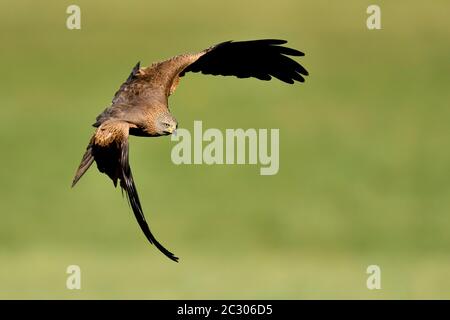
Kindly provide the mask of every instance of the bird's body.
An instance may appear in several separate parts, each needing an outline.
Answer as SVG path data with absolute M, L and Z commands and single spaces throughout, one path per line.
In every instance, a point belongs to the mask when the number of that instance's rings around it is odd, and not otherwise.
M 115 186 L 120 180 L 120 186 L 125 191 L 136 218 L 147 239 L 173 261 L 179 260 L 155 239 L 146 222 L 134 182 L 128 159 L 128 135 L 147 137 L 154 137 L 172 134 L 179 124 L 169 111 L 168 104 L 168 98 L 175 90 L 180 80 L 187 72 L 200 72 L 213 75 L 236 76 L 240 78 L 254 77 L 263 80 L 270 80 L 272 76 L 287 83 L 302 82 L 308 73 L 302 66 L 287 56 L 303 56 L 302 52 L 282 46 L 287 41 L 279 40 L 254 40 L 250 41 L 235 42 L 229 41 L 213 46 L 198 53 L 179 55 L 167 60 L 153 64 L 145 68 L 140 68 L 139 62 L 133 69 L 129 76 L 116 93 L 110 106 L 99 115 L 93 125 L 96 129 L 79 166 L 72 184 L 74 186 L 91 165 L 95 161 L 100 172 L 107 174 L 112 180 Z

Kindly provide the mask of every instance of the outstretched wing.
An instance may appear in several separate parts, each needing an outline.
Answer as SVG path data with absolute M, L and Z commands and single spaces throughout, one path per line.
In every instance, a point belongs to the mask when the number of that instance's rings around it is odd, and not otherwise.
M 283 46 L 288 41 L 272 39 L 263 40 L 241 41 L 236 42 L 230 41 L 224 42 L 206 49 L 198 53 L 190 54 L 183 54 L 136 71 L 137 78 L 142 80 L 148 84 L 147 89 L 153 90 L 151 94 L 167 97 L 173 93 L 178 85 L 180 78 L 188 72 L 199 72 L 206 74 L 228 76 L 235 76 L 239 78 L 246 78 L 253 77 L 262 80 L 270 81 L 273 77 L 292 85 L 295 81 L 304 82 L 309 72 L 300 64 L 289 56 L 304 56 L 303 52 Z
M 288 42 L 284 40 L 268 39 L 262 40 L 242 41 L 236 42 L 230 41 L 222 43 L 205 50 L 203 54 L 194 62 L 188 66 L 181 72 L 180 76 L 182 76 L 187 72 L 200 72 L 204 74 L 231 76 L 235 76 L 239 78 L 246 78 L 253 77 L 262 80 L 270 80 L 272 76 L 284 82 L 292 84 L 296 81 L 303 82 L 308 74 L 307 70 L 297 62 L 288 56 L 304 56 L 304 53 L 294 49 L 282 46 L 281 45 Z
M 100 172 L 107 174 L 112 180 L 115 186 L 116 186 L 119 179 L 121 188 L 125 191 L 127 198 L 139 225 L 149 242 L 156 246 L 161 252 L 173 261 L 178 261 L 177 257 L 161 245 L 154 237 L 146 221 L 136 188 L 129 163 L 129 146 L 128 141 L 129 129 L 133 126 L 126 122 L 117 120 L 108 120 L 101 124 L 97 129 L 88 147 L 77 172 L 73 184 L 74 186 L 89 167 L 94 159 Z

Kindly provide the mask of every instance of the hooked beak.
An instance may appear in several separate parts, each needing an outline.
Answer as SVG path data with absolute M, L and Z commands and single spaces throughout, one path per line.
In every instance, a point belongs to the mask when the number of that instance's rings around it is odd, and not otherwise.
M 174 124 L 164 130 L 164 132 L 169 133 L 167 134 L 172 134 L 176 135 L 176 130 L 178 126 L 178 124 Z

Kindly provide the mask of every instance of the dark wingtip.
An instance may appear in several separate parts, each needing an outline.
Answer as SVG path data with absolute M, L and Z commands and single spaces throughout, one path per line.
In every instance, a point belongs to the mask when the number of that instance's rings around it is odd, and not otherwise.
M 168 258 L 177 263 L 179 262 L 179 258 L 173 255 L 171 256 L 167 256 Z
M 282 53 L 286 55 L 293 56 L 302 57 L 306 55 L 302 52 L 292 48 L 284 47 L 283 48 Z
M 134 181 L 128 161 L 128 146 L 127 144 L 123 146 L 121 158 L 122 172 L 122 176 L 120 179 L 120 184 L 122 191 L 125 191 L 129 204 L 142 231 L 145 237 L 146 237 L 150 244 L 154 245 L 160 252 L 173 261 L 178 262 L 178 257 L 177 257 L 163 246 L 162 244 L 157 241 L 155 237 L 152 233 L 149 226 L 146 221 L 140 202 L 138 194 L 135 186 Z
M 175 256 L 175 255 L 160 244 L 154 237 L 151 239 L 147 237 L 151 244 L 152 244 L 162 253 L 168 258 L 175 262 L 178 262 L 179 258 Z
M 260 40 L 256 40 L 258 41 L 265 42 L 276 45 L 286 44 L 289 41 L 282 39 L 264 39 Z
M 136 75 L 140 68 L 140 62 L 139 60 L 133 68 L 128 78 L 127 77 L 127 81 L 129 81 L 133 79 Z
M 73 188 L 77 183 L 81 177 L 81 174 L 80 176 L 78 170 L 71 184 L 71 188 Z
M 74 178 L 72 182 L 71 187 L 72 188 L 77 184 L 80 179 L 82 175 L 78 174 L 78 171 Z

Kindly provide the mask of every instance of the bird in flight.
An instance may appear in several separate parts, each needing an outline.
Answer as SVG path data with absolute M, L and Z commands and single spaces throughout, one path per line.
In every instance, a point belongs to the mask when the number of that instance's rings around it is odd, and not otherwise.
M 126 196 L 139 225 L 149 242 L 154 245 L 165 255 L 173 261 L 178 261 L 177 257 L 157 241 L 146 222 L 129 163 L 129 151 L 128 136 L 155 137 L 169 135 L 175 132 L 178 125 L 177 121 L 169 111 L 168 98 L 175 90 L 181 78 L 188 72 L 198 72 L 211 75 L 234 76 L 241 78 L 251 77 L 267 81 L 274 77 L 286 83 L 303 82 L 308 74 L 307 69 L 288 56 L 305 56 L 302 52 L 281 45 L 288 43 L 284 40 L 265 39 L 248 41 L 227 41 L 208 48 L 198 53 L 179 55 L 143 68 L 138 62 L 127 79 L 115 94 L 111 104 L 96 119 L 93 125 L 96 129 L 88 145 L 72 183 L 72 188 L 95 161 L 100 172 L 106 174 L 113 182 L 115 187 L 119 183 Z

